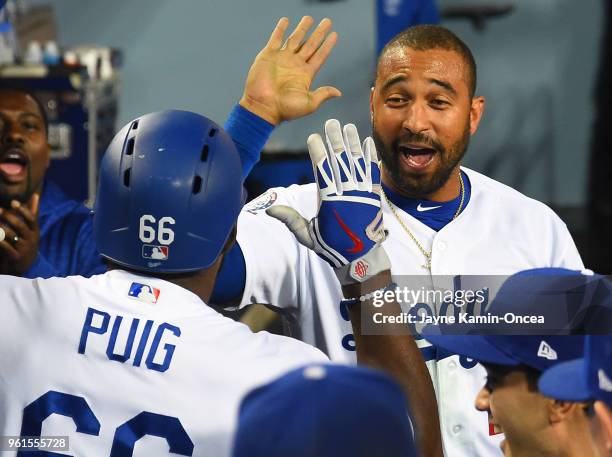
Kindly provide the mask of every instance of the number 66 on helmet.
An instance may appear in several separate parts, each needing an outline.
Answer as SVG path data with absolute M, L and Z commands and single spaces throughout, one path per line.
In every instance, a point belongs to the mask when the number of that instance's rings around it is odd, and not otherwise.
M 203 116 L 187 111 L 170 110 L 143 115 L 125 126 L 114 138 L 102 159 L 96 203 L 94 209 L 94 237 L 101 255 L 120 265 L 136 270 L 164 273 L 177 273 L 201 270 L 211 266 L 219 256 L 234 227 L 243 202 L 240 158 L 232 140 L 217 124 Z

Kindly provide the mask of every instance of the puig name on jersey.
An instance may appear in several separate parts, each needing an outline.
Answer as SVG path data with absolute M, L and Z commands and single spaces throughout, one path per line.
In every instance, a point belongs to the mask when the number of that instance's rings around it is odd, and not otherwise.
M 181 334 L 181 328 L 165 322 L 157 323 L 152 320 L 148 320 L 144 322 L 137 318 L 132 318 L 128 326 L 128 319 L 120 315 L 112 316 L 106 312 L 89 307 L 87 311 L 80 338 L 78 352 L 84 355 L 92 351 L 104 350 L 109 360 L 125 363 L 131 359 L 133 366 L 139 367 L 144 359 L 145 365 L 148 369 L 163 372 L 169 369 L 176 346 L 170 342 L 176 343 Z M 123 352 L 116 353 L 118 335 L 127 333 L 129 329 Z M 91 335 L 94 348 L 90 351 L 87 347 Z M 151 341 L 147 351 L 147 344 Z

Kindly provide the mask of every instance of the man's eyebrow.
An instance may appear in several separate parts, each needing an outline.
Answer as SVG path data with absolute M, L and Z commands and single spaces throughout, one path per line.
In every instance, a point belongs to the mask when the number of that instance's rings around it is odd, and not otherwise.
M 453 86 L 448 82 L 440 79 L 434 78 L 428 78 L 427 81 L 432 84 L 436 85 L 444 89 L 452 94 L 452 95 L 457 96 L 457 92 Z M 409 80 L 411 78 L 407 75 L 402 74 L 394 77 L 390 79 L 383 84 L 381 88 L 381 93 L 387 90 L 395 84 Z
M 428 81 L 433 84 L 441 87 L 451 93 L 455 96 L 457 95 L 457 91 L 454 88 L 449 82 L 442 80 L 434 78 L 428 78 Z
M 397 83 L 405 81 L 409 79 L 410 78 L 406 75 L 400 74 L 390 79 L 383 84 L 381 88 L 381 92 L 383 92 L 387 90 L 392 86 Z
M 32 117 L 34 117 L 42 121 L 43 119 L 41 115 L 37 113 L 33 112 L 24 112 L 19 115 L 19 118 Z

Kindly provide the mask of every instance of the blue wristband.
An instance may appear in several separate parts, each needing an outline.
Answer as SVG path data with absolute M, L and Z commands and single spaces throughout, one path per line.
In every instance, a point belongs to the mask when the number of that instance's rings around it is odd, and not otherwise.
M 243 179 L 246 178 L 254 166 L 259 160 L 261 152 L 273 131 L 275 126 L 249 111 L 238 104 L 232 110 L 225 124 L 225 129 L 236 145 L 242 162 L 242 169 Z

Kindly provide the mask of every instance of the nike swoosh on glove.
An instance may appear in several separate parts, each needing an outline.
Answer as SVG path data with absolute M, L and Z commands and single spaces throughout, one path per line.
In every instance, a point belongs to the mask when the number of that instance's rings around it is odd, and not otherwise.
M 381 210 L 381 179 L 376 148 L 371 137 L 366 138 L 362 148 L 355 124 L 346 124 L 343 129 L 337 120 L 331 119 L 325 125 L 326 147 L 320 135 L 316 134 L 310 135 L 307 142 L 318 189 L 318 211 L 316 217 L 308 221 L 291 207 L 279 205 L 267 209 L 267 214 L 278 219 L 285 224 L 301 244 L 314 251 L 333 267 L 342 285 L 363 281 L 383 271 L 390 269 L 390 262 L 381 244 L 386 237 Z

